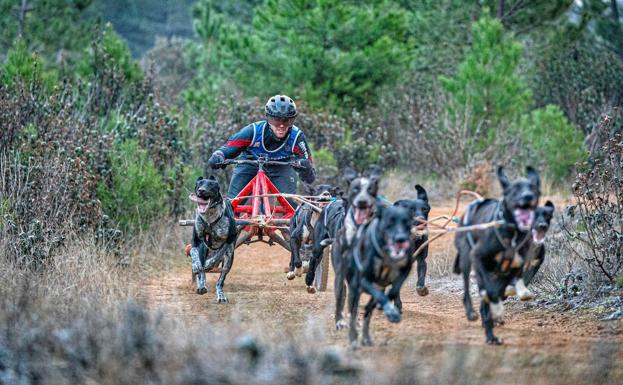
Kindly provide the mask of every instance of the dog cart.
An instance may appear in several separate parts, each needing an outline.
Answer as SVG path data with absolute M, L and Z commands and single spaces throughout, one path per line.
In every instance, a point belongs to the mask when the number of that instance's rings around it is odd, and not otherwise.
M 244 244 L 263 242 L 272 246 L 276 244 L 290 251 L 289 234 L 290 219 L 294 216 L 295 210 L 288 200 L 310 205 L 314 210 L 319 211 L 329 202 L 321 197 L 282 193 L 276 188 L 267 175 L 264 167 L 270 165 L 285 165 L 297 168 L 299 164 L 295 161 L 275 161 L 264 158 L 250 160 L 240 159 L 226 160 L 224 164 L 250 164 L 258 166 L 258 171 L 256 175 L 240 192 L 235 198 L 231 199 L 232 207 L 235 215 L 239 233 L 236 243 L 236 248 Z M 325 291 L 327 286 L 329 267 L 329 247 L 324 249 L 323 262 L 317 265 L 314 284 L 318 291 Z M 311 245 L 304 245 L 301 251 L 301 258 L 306 267 L 312 254 Z M 194 220 L 180 220 L 180 226 L 194 225 Z

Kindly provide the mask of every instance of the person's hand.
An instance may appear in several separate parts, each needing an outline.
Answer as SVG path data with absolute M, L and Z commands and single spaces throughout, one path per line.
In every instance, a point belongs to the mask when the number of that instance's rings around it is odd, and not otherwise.
M 211 156 L 208 161 L 208 165 L 213 169 L 225 168 L 224 167 L 225 157 L 222 151 L 215 151 Z
M 307 159 L 300 159 L 298 162 L 298 167 L 300 171 L 306 171 L 310 169 L 311 167 L 311 162 Z
M 308 159 L 299 159 L 298 164 L 297 171 L 301 180 L 306 183 L 313 183 L 315 179 L 315 171 L 311 163 Z

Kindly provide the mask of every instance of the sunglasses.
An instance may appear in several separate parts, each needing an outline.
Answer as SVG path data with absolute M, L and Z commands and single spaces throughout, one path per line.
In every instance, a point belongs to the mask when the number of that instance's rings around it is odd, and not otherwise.
M 275 125 L 280 125 L 282 124 L 288 126 L 288 127 L 294 122 L 295 118 L 280 118 L 268 117 L 268 122 Z

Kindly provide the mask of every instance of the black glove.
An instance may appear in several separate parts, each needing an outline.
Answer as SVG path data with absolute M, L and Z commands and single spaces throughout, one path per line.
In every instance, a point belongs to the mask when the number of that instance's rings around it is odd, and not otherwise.
M 298 162 L 298 166 L 297 170 L 299 174 L 300 179 L 304 182 L 310 184 L 314 182 L 315 178 L 315 171 L 311 163 L 308 159 L 300 159 Z
M 211 156 L 208 161 L 208 165 L 213 169 L 225 168 L 224 167 L 225 157 L 222 151 L 215 151 Z

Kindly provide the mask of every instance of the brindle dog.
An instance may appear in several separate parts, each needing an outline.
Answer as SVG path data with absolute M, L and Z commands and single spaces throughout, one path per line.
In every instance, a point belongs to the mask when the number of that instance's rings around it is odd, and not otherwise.
M 235 243 L 237 236 L 237 231 L 233 209 L 229 200 L 224 200 L 220 192 L 219 185 L 213 175 L 206 179 L 201 176 L 196 180 L 195 191 L 197 207 L 190 252 L 192 263 L 192 271 L 196 276 L 197 294 L 204 294 L 208 291 L 205 286 L 206 279 L 205 272 L 222 263 L 222 270 L 216 284 L 217 303 L 227 303 L 228 301 L 223 291 L 224 281 L 233 264 Z

